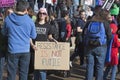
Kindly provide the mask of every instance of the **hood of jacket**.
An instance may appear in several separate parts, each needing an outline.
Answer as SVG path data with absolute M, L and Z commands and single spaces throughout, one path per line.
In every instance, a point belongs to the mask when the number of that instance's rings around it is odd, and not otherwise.
M 26 14 L 24 15 L 17 14 L 15 13 L 11 13 L 13 14 L 8 15 L 6 19 L 8 19 L 16 25 L 20 26 L 21 25 L 26 21 L 26 16 L 30 17 Z
M 115 34 L 117 32 L 118 28 L 116 24 L 112 23 L 110 25 L 112 33 Z

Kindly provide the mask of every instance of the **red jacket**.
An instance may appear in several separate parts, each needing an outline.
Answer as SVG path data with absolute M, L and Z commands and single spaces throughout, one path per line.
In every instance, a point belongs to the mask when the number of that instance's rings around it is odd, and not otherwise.
M 112 23 L 110 25 L 112 32 L 112 33 L 114 36 L 113 42 L 112 45 L 111 56 L 111 60 L 110 65 L 117 65 L 118 63 L 118 55 L 119 55 L 118 51 L 118 47 L 120 47 L 120 40 L 118 40 L 118 35 L 116 33 L 118 28 L 117 28 L 116 24 Z
M 70 38 L 72 29 L 71 24 L 68 23 L 66 26 L 67 34 L 66 38 Z

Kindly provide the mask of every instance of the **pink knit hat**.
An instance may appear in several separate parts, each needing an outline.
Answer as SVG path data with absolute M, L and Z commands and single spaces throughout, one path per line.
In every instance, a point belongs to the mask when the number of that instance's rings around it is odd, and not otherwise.
M 47 14 L 47 12 L 46 8 L 41 8 L 40 7 L 39 12 L 43 12 Z

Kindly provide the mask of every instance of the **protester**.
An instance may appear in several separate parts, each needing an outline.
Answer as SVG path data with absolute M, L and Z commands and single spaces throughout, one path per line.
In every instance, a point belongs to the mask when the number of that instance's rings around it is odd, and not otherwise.
M 53 41 L 58 42 L 52 37 L 52 33 L 53 34 L 51 25 L 48 23 L 48 19 L 47 18 L 48 14 L 46 8 L 40 8 L 40 9 L 37 15 L 37 19 L 35 25 L 36 23 L 37 36 L 35 40 L 36 41 L 50 41 L 48 40 Z M 47 71 L 45 70 L 35 70 L 34 73 L 34 80 L 40 80 L 38 79 L 42 80 L 46 80 L 46 75 Z M 32 47 L 33 45 L 33 48 L 35 48 L 33 43 Z
M 5 63 L 6 56 L 8 44 L 7 46 L 7 37 L 5 37 L 0 33 L 0 41 L 1 39 L 0 44 L 0 80 L 4 79 L 3 78 L 3 74 L 4 66 L 6 66 Z M 1 13 L 0 16 L 1 16 L 0 21 L 0 32 L 1 32 L 3 26 L 4 18 L 11 14 L 12 12 L 13 14 L 13 9 L 10 8 L 6 8 L 4 14 Z
M 38 8 L 39 10 L 42 6 L 43 8 L 44 2 L 44 0 L 37 0 Z
M 58 23 L 56 19 L 56 15 L 54 13 L 50 15 L 50 24 L 52 25 L 53 35 L 52 33 L 53 38 L 55 38 L 58 42 L 59 38 L 59 28 Z
M 45 0 L 45 8 L 46 8 L 48 12 L 48 16 L 52 14 L 53 12 L 53 7 L 52 9 L 53 5 L 53 4 L 52 0 Z
M 83 39 L 85 40 L 83 40 L 85 47 L 86 62 L 87 64 L 86 71 L 86 75 L 85 80 L 93 80 L 94 69 L 94 65 L 96 66 L 95 69 L 96 74 L 95 75 L 95 79 L 98 80 L 103 80 L 103 76 L 104 64 L 107 48 L 107 41 L 111 40 L 112 36 L 111 30 L 109 26 L 109 22 L 108 24 L 106 17 L 108 15 L 108 11 L 104 10 L 103 11 L 100 7 L 98 11 L 97 9 L 97 11 L 90 21 L 87 22 L 85 27 L 83 31 Z M 93 35 L 88 32 L 91 31 L 89 32 L 93 31 L 94 32 L 95 27 L 99 27 L 99 26 L 97 26 L 98 23 L 102 25 L 100 27 L 103 27 L 99 29 L 101 31 L 99 32 L 103 32 L 100 34 L 99 34 L 100 41 L 96 40 L 97 38 L 94 39 L 94 37 L 97 37 L 98 35 L 96 36 L 97 35 L 90 37 L 90 35 Z M 91 28 L 90 28 L 92 25 L 93 23 L 93 27 Z M 104 37 L 103 39 L 101 38 Z M 96 42 L 93 41 L 95 40 Z M 100 42 L 103 41 L 102 43 Z M 98 29 L 96 29 L 97 31 Z M 97 32 L 96 34 L 98 34 Z
M 78 18 L 80 17 L 79 13 L 82 9 L 82 7 L 84 6 L 81 5 L 77 6 L 77 8 L 74 12 L 73 17 L 77 19 Z
M 119 13 L 120 10 L 117 4 L 114 2 L 112 5 L 112 6 L 110 10 L 110 14 L 115 17 L 116 20 Z
M 93 11 L 92 11 L 90 6 L 87 6 L 86 10 L 85 13 L 86 11 L 86 16 L 88 19 L 92 17 L 93 15 Z
M 80 1 L 81 0 L 72 0 L 73 2 L 73 12 L 75 12 L 77 8 L 80 4 L 79 5 Z
M 66 40 L 66 32 L 67 34 L 66 27 L 66 21 L 69 17 L 69 15 L 68 11 L 64 10 L 66 11 L 63 11 L 62 17 L 59 21 L 59 24 L 60 28 L 59 26 L 60 32 L 60 40 L 61 42 L 65 42 Z
M 56 13 L 56 8 L 58 1 L 59 0 L 52 0 L 53 4 L 52 9 L 53 7 L 53 13 Z
M 26 10 L 28 10 L 28 15 L 31 17 L 29 18 L 33 18 L 32 19 L 35 23 L 36 19 L 36 15 L 32 8 L 30 7 Z
M 56 6 L 56 14 L 57 14 L 57 18 L 61 18 L 62 17 L 62 14 L 64 13 L 64 10 L 67 10 L 67 6 L 65 5 L 66 4 L 65 0 L 57 0 L 58 3 L 57 3 L 57 6 Z M 63 12 L 63 13 L 62 13 Z
M 61 39 L 60 42 L 66 42 L 70 43 L 70 48 L 72 46 L 71 37 L 71 33 L 72 29 L 71 22 L 70 20 L 68 11 L 66 11 L 62 14 L 64 14 L 63 17 L 63 21 L 61 21 L 61 25 L 62 24 L 60 28 L 61 35 Z M 61 72 L 63 77 L 70 77 L 70 70 L 64 70 L 62 71 Z
M 65 41 L 70 43 L 70 46 L 72 46 L 71 40 L 71 36 L 72 28 L 70 19 L 69 17 L 66 21 L 66 37 Z
M 110 27 L 112 32 L 113 37 L 112 46 L 110 58 L 110 62 L 108 62 L 107 61 L 106 66 L 104 74 L 104 78 L 103 76 L 104 80 L 107 80 L 108 75 L 111 70 L 111 80 L 115 80 L 116 76 L 117 69 L 118 61 L 118 55 L 119 55 L 118 51 L 118 47 L 120 47 L 120 39 L 119 41 L 117 32 L 118 28 L 116 24 L 114 23 L 111 15 L 108 15 L 108 19 L 110 23 Z
M 7 71 L 8 73 L 7 80 L 16 80 L 16 79 L 17 67 L 19 71 L 19 80 L 27 80 L 29 66 L 30 58 L 30 38 L 35 39 L 36 37 L 36 31 L 34 23 L 31 18 L 27 15 L 27 8 L 29 7 L 29 3 L 25 1 L 18 1 L 16 5 L 16 12 L 14 13 L 12 13 L 6 17 L 4 21 L 4 25 L 2 29 L 2 34 L 8 37 L 8 45 L 7 62 Z
M 34 12 L 34 8 L 35 2 L 37 0 L 26 0 L 29 2 L 30 6 Z
M 3 37 L 1 33 L 0 34 L 0 80 L 4 79 L 3 78 L 3 71 L 5 60 L 5 55 L 7 50 L 3 43 L 5 43 L 6 42 L 4 37 Z M 3 25 L 4 18 L 2 12 L 0 15 L 0 32 L 1 30 L 1 29 Z
M 34 51 L 31 45 L 30 48 L 30 61 L 28 74 L 28 80 L 32 78 L 33 76 L 32 75 L 34 72 Z M 27 10 L 28 10 L 28 14 L 31 19 L 35 22 L 36 20 L 36 16 L 34 12 L 30 6 Z
M 77 55 L 78 56 L 80 57 L 80 65 L 83 66 L 84 64 L 84 47 L 82 37 L 82 32 L 86 22 L 86 15 L 85 10 L 81 10 L 79 13 L 79 17 L 80 16 L 77 21 L 76 26 L 77 24 L 76 33 L 75 45 L 75 49 L 73 54 L 71 55 L 70 59 L 71 63 Z

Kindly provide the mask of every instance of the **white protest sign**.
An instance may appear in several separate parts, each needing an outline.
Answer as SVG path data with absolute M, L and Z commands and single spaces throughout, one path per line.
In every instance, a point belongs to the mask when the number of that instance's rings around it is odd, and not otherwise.
M 70 51 L 70 45 L 69 43 L 61 42 L 57 44 L 54 42 L 36 42 L 36 47 L 37 45 L 38 50 L 35 51 L 35 60 L 34 67 L 35 69 L 46 70 L 69 70 L 69 65 Z

